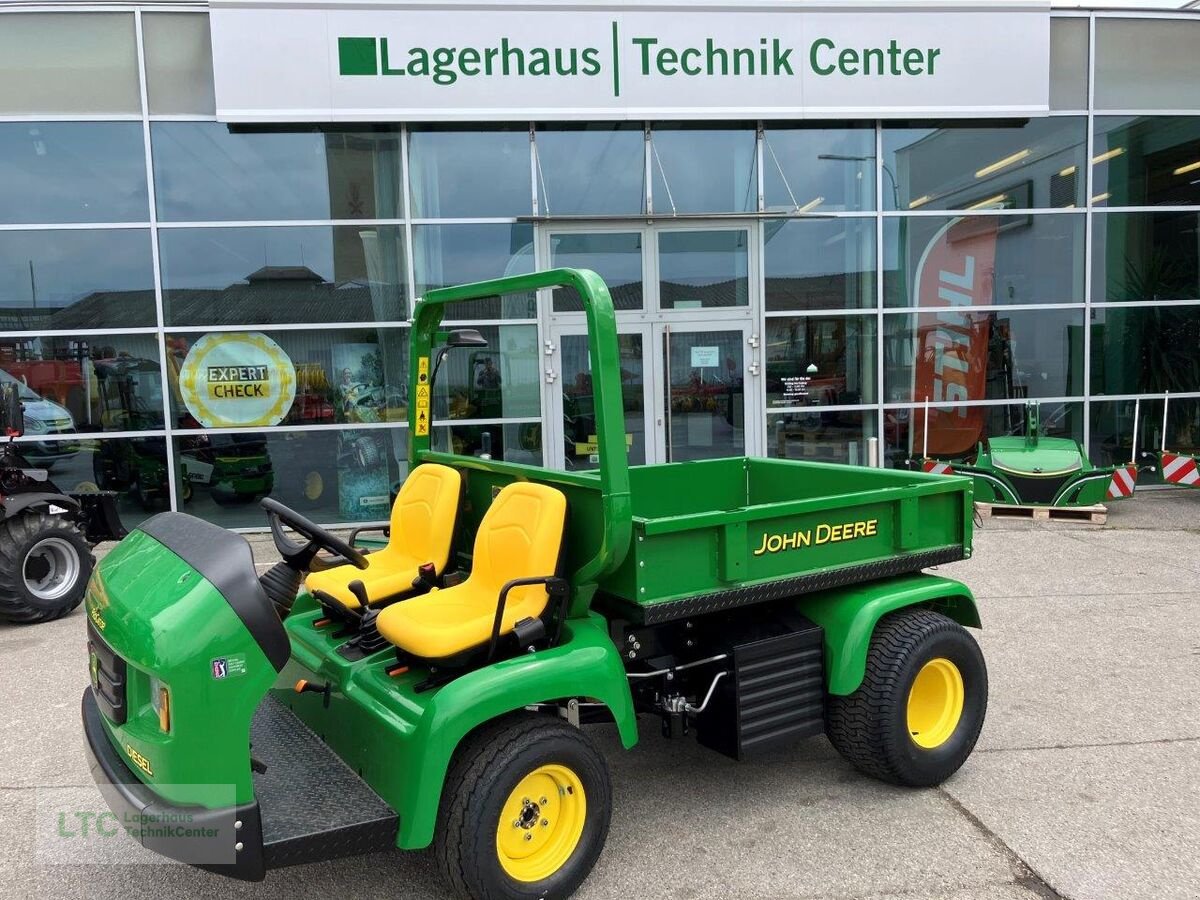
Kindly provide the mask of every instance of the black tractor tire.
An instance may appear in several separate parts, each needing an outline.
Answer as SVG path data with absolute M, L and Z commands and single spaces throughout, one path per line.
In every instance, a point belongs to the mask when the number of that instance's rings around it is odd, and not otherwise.
M 466 738 L 457 751 L 446 780 L 433 849 L 436 864 L 454 895 L 471 900 L 551 900 L 570 897 L 592 871 L 606 840 L 611 819 L 612 789 L 606 760 L 586 735 L 563 720 L 528 712 L 486 725 Z M 546 767 L 569 771 L 582 787 L 584 811 L 574 810 L 583 820 L 582 829 L 568 856 L 541 880 L 520 880 L 510 875 L 502 861 L 498 830 L 501 826 L 513 828 L 516 834 L 535 845 L 545 820 L 552 845 L 556 827 L 567 821 L 575 790 L 568 786 L 546 807 L 538 806 L 547 798 L 535 796 L 516 819 L 504 806 L 513 801 L 518 786 Z
M 976 641 L 962 626 L 942 614 L 924 609 L 908 609 L 889 614 L 880 620 L 870 642 L 864 680 L 857 690 L 848 696 L 830 696 L 826 709 L 826 734 L 839 753 L 862 772 L 887 783 L 918 787 L 941 784 L 961 767 L 975 746 L 986 715 L 988 683 L 985 661 Z M 935 685 L 944 672 L 951 672 L 947 685 L 958 679 L 961 698 L 957 717 L 939 718 L 933 715 L 935 727 L 924 735 L 914 730 L 910 708 L 918 675 L 930 671 Z
M 380 464 L 383 459 L 383 455 L 378 444 L 373 437 L 362 437 L 356 442 L 354 450 L 354 458 L 359 469 L 370 469 Z
M 62 617 L 77 607 L 81 602 L 94 565 L 89 546 L 82 532 L 69 518 L 36 511 L 27 511 L 0 523 L 0 621 L 15 624 L 31 624 L 49 621 Z M 61 574 L 62 581 L 40 581 L 56 571 Z

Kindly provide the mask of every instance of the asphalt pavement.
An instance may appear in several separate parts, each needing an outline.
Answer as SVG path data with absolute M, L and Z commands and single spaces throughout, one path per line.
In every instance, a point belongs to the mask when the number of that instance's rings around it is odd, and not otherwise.
M 644 720 L 640 745 L 623 752 L 611 728 L 593 732 L 611 760 L 615 793 L 612 829 L 601 861 L 577 897 L 596 898 L 869 898 L 1156 900 L 1200 897 L 1200 497 L 1196 492 L 1145 493 L 1112 507 L 1107 526 L 986 519 L 977 529 L 974 558 L 939 570 L 965 581 L 977 592 L 985 628 L 979 634 L 992 681 L 989 712 L 978 747 L 961 771 L 939 789 L 913 790 L 884 786 L 856 773 L 819 737 L 751 763 L 735 763 L 685 740 L 663 741 L 656 721 Z M 34 629 L 0 626 L 3 728 L 0 733 L 0 896 L 140 900 L 207 897 L 295 900 L 337 897 L 431 900 L 444 897 L 428 855 L 396 851 L 276 871 L 262 884 L 237 883 L 182 866 L 149 862 L 125 836 L 80 842 L 80 820 L 55 820 L 55 809 L 102 810 L 83 755 L 77 706 L 87 680 L 82 613 Z M 253 538 L 260 564 L 272 561 L 266 539 Z

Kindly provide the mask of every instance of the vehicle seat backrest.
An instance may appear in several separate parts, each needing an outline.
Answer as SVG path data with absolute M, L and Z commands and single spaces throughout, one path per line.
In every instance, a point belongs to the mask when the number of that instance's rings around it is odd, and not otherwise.
M 563 492 L 546 485 L 527 482 L 516 482 L 503 487 L 482 519 L 476 535 L 470 580 L 481 596 L 490 596 L 493 604 L 505 583 L 514 579 L 556 574 L 563 536 L 567 504 Z M 541 585 L 515 588 L 508 597 L 507 607 L 530 616 L 540 615 L 545 605 L 547 594 Z
M 414 468 L 401 487 L 393 506 L 390 522 L 391 534 L 387 549 L 415 560 L 420 564 L 432 562 L 439 573 L 447 566 L 461 495 L 462 478 L 458 470 L 442 465 L 425 463 Z

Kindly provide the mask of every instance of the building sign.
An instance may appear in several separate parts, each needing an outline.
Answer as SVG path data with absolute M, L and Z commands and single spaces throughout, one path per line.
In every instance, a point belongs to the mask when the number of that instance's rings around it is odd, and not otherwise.
M 264 427 L 278 424 L 290 410 L 296 394 L 296 376 L 292 361 L 278 345 L 263 333 L 208 333 L 191 347 L 179 372 L 180 394 L 185 405 L 201 426 L 208 428 L 253 426 Z
M 568 0 L 545 7 L 484 0 L 464 5 L 445 0 L 352 4 L 268 0 L 210 0 L 217 115 L 227 121 L 499 120 L 696 118 L 705 119 L 1035 115 L 1047 112 L 1049 83 L 1049 3 L 1045 0 L 913 4 L 910 0 L 832 4 L 757 2 L 742 4 L 665 0 L 649 8 Z

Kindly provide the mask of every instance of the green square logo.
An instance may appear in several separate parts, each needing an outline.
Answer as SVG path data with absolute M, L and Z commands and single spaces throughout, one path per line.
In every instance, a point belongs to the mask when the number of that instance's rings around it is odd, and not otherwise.
M 374 37 L 338 37 L 339 72 L 342 76 L 378 75 L 377 42 Z

